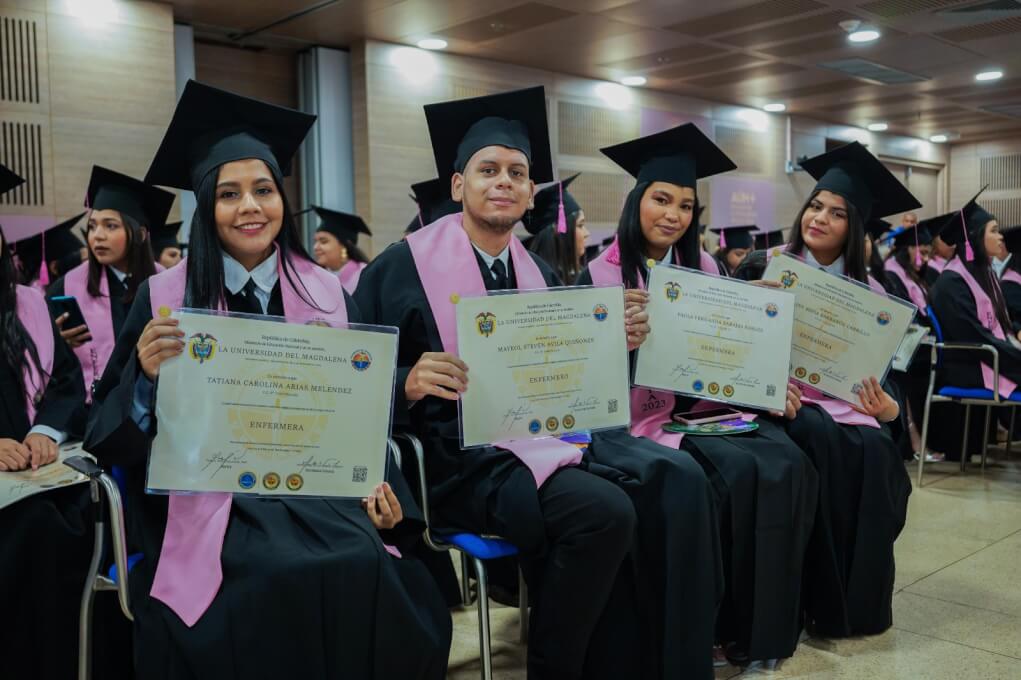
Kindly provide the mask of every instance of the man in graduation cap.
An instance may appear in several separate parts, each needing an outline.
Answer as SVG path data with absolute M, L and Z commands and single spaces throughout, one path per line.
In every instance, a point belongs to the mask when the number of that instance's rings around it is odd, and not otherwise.
M 575 198 L 567 189 L 577 177 L 579 173 L 536 192 L 533 209 L 526 215 L 525 226 L 531 236 L 523 241 L 527 248 L 541 257 L 550 266 L 561 281 L 568 285 L 572 284 L 583 267 L 589 233 L 584 212 Z
M 438 178 L 412 184 L 410 188 L 412 193 L 408 195 L 417 204 L 417 212 L 403 232 L 409 234 L 447 215 L 461 212 L 461 205 L 450 198 L 450 189 L 446 182 Z
M 511 231 L 533 204 L 536 183 L 553 180 L 543 87 L 538 87 L 479 98 L 425 106 L 425 111 L 440 179 L 463 209 L 427 225 L 381 253 L 365 271 L 355 297 L 368 323 L 398 326 L 400 335 L 394 420 L 397 427 L 414 431 L 424 442 L 434 518 L 444 526 L 505 537 L 517 547 L 532 600 L 528 662 L 529 678 L 624 677 L 642 664 L 633 652 L 635 611 L 627 601 L 627 588 L 617 577 L 626 554 L 631 548 L 636 513 L 626 493 L 588 470 L 577 447 L 555 439 L 541 440 L 544 444 L 512 442 L 463 452 L 459 446 L 457 398 L 481 378 L 482 367 L 468 367 L 458 357 L 454 307 L 464 295 L 481 295 L 493 290 L 546 288 L 560 283 L 546 263 L 523 248 Z
M 21 280 L 26 285 L 32 285 L 44 290 L 54 280 L 82 263 L 87 257 L 87 248 L 72 230 L 86 213 L 82 212 L 40 233 L 22 238 L 12 244 L 12 250 L 22 276 Z
M 354 293 L 363 269 L 367 266 L 369 259 L 357 245 L 358 235 L 363 234 L 371 237 L 372 233 L 362 218 L 357 215 L 329 209 L 319 206 L 312 206 L 308 210 L 314 211 L 320 220 L 314 236 L 313 254 L 316 261 L 320 266 L 338 275 L 344 290 L 350 294 Z
M 757 225 L 735 225 L 710 228 L 712 232 L 717 234 L 719 238 L 719 246 L 714 256 L 719 263 L 726 275 L 731 276 L 747 255 L 753 250 L 754 242 L 753 232 L 758 230 Z
M 151 228 L 151 242 L 155 262 L 165 269 L 169 269 L 177 264 L 182 260 L 186 244 L 179 241 L 178 232 L 184 222 L 179 221 Z

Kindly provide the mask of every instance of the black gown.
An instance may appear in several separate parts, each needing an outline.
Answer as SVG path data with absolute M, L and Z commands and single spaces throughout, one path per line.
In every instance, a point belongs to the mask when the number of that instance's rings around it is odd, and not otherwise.
M 893 545 L 905 522 L 907 502 L 911 489 L 910 481 L 894 442 L 895 434 L 888 425 L 875 428 L 839 424 L 818 405 L 805 405 L 794 420 L 788 423 L 787 431 L 810 458 L 819 475 L 819 498 L 815 524 L 805 557 L 803 585 L 803 600 L 807 626 L 813 634 L 827 637 L 883 633 L 892 623 L 892 601 L 895 569 Z M 736 273 L 737 279 L 760 280 L 766 266 L 765 251 L 756 251 L 749 255 Z
M 1021 351 L 1008 340 L 999 340 L 979 323 L 974 299 L 964 279 L 958 273 L 944 271 L 930 293 L 932 307 L 946 342 L 980 343 L 992 345 L 998 350 L 1001 374 L 1017 382 L 1021 382 Z M 974 352 L 946 351 L 943 356 L 943 363 L 937 374 L 937 388 L 947 385 L 968 388 L 984 388 L 978 360 L 982 358 L 991 366 L 991 355 Z M 943 403 L 932 406 L 928 439 L 935 442 L 947 442 L 945 453 L 949 459 L 959 460 L 965 409 L 960 405 Z M 972 407 L 966 447 L 969 455 L 981 454 L 982 436 L 986 408 Z M 998 419 L 1009 421 L 1008 409 L 998 409 L 994 411 L 993 424 Z M 990 424 L 990 441 L 995 441 L 996 427 Z
M 141 547 L 144 557 L 131 572 L 130 584 L 135 618 L 135 667 L 139 677 L 176 679 L 266 677 L 351 678 L 444 678 L 451 635 L 450 616 L 426 569 L 414 559 L 393 559 L 384 551 L 383 541 L 409 552 L 420 538 L 423 524 L 399 471 L 389 468 L 388 479 L 401 502 L 405 518 L 394 530 L 377 532 L 356 499 L 277 499 L 235 496 L 222 551 L 223 582 L 210 607 L 191 629 L 163 603 L 149 596 L 167 519 L 167 497 L 144 493 L 150 435 L 141 431 L 130 416 L 134 387 L 140 371 L 134 346 L 145 324 L 152 318 L 148 282 L 141 284 L 97 393 L 84 444 L 104 466 L 121 465 L 127 478 L 126 511 L 130 538 Z M 279 283 L 274 289 L 268 307 L 269 314 L 283 315 Z M 240 296 L 228 296 L 229 309 L 245 309 Z M 348 298 L 348 321 L 360 321 L 356 307 Z
M 7 622 L 0 638 L 0 654 L 4 660 L 4 677 L 63 680 L 75 677 L 78 657 L 78 621 L 80 601 L 92 553 L 93 520 L 87 485 L 76 485 L 34 495 L 0 510 L 0 540 L 3 546 L 0 561 L 0 611 Z M 5 361 L 0 361 L 0 437 L 22 441 L 33 425 L 45 425 L 66 433 L 73 413 L 84 398 L 81 373 L 74 356 L 53 326 L 54 344 L 53 372 L 37 410 L 35 423 L 29 423 L 24 397 L 15 374 Z M 106 640 L 106 617 L 97 612 L 96 647 L 102 649 Z M 111 667 L 98 662 L 97 669 Z
M 1000 282 L 1007 308 L 1012 321 L 1015 334 L 1021 329 L 1021 284 L 1011 281 L 1001 279 Z
M 740 655 L 752 660 L 789 658 L 794 652 L 801 630 L 800 599 L 802 558 L 813 524 L 818 486 L 816 474 L 804 453 L 786 434 L 781 423 L 769 416 L 761 415 L 756 421 L 760 428 L 755 433 L 728 437 L 685 437 L 679 448 L 701 467 L 710 480 L 720 515 L 720 530 L 726 591 L 717 619 L 717 640 L 735 644 Z M 673 413 L 689 412 L 697 400 L 677 396 Z M 579 276 L 578 285 L 589 285 L 593 282 L 588 268 Z
M 711 678 L 712 623 L 722 581 L 714 502 L 704 474 L 688 460 L 668 454 L 657 444 L 631 437 L 625 430 L 595 433 L 580 466 L 556 473 L 540 490 L 539 497 L 559 475 L 584 471 L 625 491 L 638 519 L 637 531 L 613 594 L 632 581 L 638 605 L 613 596 L 591 638 L 585 677 L 666 677 Z M 494 523 L 509 515 L 519 518 L 519 535 L 534 516 L 541 527 L 534 478 L 510 452 L 490 447 L 462 452 L 458 444 L 457 403 L 428 397 L 410 410 L 402 390 L 410 370 L 424 352 L 443 352 L 440 338 L 408 245 L 402 242 L 389 246 L 363 273 L 355 296 L 368 322 L 398 326 L 400 333 L 395 426 L 412 429 L 424 439 L 434 519 L 445 526 L 484 533 L 499 533 Z M 550 614 L 536 605 L 542 591 L 554 588 L 543 584 L 543 566 L 553 549 L 541 532 L 535 539 L 522 538 L 522 568 L 532 596 L 533 639 L 529 643 L 530 678 L 536 667 L 535 653 L 542 654 L 546 641 L 534 637 Z M 595 602 L 599 585 L 586 581 L 584 572 L 572 583 L 561 586 L 563 606 L 581 610 L 581 598 Z M 640 656 L 620 670 L 611 665 L 627 655 L 622 650 L 634 642 L 643 645 Z M 531 254 L 549 287 L 561 284 L 538 256 Z M 477 258 L 486 287 L 493 283 L 481 260 Z M 501 505 L 505 498 L 517 504 L 514 514 Z M 612 649 L 618 652 L 613 659 L 600 660 L 600 654 Z M 641 627 L 633 618 L 635 605 L 641 613 Z M 512 270 L 510 286 L 516 285 Z

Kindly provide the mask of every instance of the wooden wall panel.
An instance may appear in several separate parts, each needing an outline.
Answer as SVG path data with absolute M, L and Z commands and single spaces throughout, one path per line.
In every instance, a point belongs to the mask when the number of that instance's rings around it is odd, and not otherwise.
M 988 181 L 991 185 L 978 201 L 991 210 L 998 209 L 1002 214 L 993 211 L 1001 221 L 1001 226 L 1014 226 L 1021 216 L 1021 185 L 1012 182 L 1020 171 L 1021 137 L 1013 137 L 993 142 L 954 144 L 951 150 L 950 173 L 950 208 L 958 208 L 968 200 Z M 999 175 L 1006 175 L 1011 181 L 996 181 Z

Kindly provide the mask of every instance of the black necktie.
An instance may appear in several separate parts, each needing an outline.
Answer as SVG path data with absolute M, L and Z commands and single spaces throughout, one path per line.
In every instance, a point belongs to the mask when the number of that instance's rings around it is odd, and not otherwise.
M 238 311 L 254 314 L 265 314 L 260 302 L 257 297 L 255 292 L 257 287 L 253 279 L 249 278 L 241 292 L 239 299 L 241 303 L 241 307 Z
M 506 268 L 502 260 L 496 258 L 491 267 L 494 277 L 496 290 L 504 290 L 508 288 L 508 280 Z

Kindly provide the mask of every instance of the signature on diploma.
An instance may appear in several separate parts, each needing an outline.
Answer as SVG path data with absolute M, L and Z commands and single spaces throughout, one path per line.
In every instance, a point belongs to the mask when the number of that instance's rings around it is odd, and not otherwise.
M 670 375 L 673 380 L 689 377 L 696 375 L 698 369 L 697 365 L 687 364 L 677 364 L 672 370 Z
M 834 380 L 840 383 L 847 381 L 847 374 L 841 372 L 836 370 L 832 366 L 828 366 L 821 369 L 821 373 Z
M 212 470 L 209 474 L 209 478 L 212 479 L 222 470 L 232 470 L 235 465 L 247 463 L 247 452 L 243 450 L 225 453 L 221 452 L 216 452 L 208 456 L 202 470 L 206 471 L 212 468 Z
M 581 411 L 594 409 L 602 402 L 598 397 L 588 397 L 586 398 L 578 397 L 568 407 L 570 411 Z
M 531 406 L 523 405 L 512 409 L 507 410 L 504 416 L 502 424 L 509 430 L 512 429 L 515 424 L 522 421 L 533 412 Z
M 740 373 L 738 373 L 730 378 L 732 382 L 745 387 L 756 387 L 760 385 L 760 381 L 759 378 L 752 376 L 746 376 Z
M 330 458 L 320 459 L 310 456 L 298 464 L 299 471 L 304 474 L 311 473 L 325 473 L 332 474 L 346 466 L 337 458 Z

